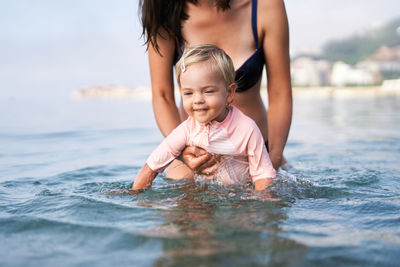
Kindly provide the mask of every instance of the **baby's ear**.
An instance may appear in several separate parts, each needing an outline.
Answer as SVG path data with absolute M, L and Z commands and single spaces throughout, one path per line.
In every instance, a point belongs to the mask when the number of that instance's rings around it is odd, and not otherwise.
M 234 99 L 235 92 L 237 87 L 236 83 L 234 83 L 230 84 L 227 88 L 228 94 L 227 101 L 228 105 L 232 103 Z
M 233 91 L 231 92 L 235 93 L 237 87 L 236 83 L 233 83 L 228 86 L 228 91 Z

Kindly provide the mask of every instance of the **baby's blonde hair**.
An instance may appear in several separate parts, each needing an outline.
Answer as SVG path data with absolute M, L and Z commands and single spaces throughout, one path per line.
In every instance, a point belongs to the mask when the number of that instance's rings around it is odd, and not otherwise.
M 224 80 L 227 87 L 235 82 L 235 72 L 233 64 L 231 58 L 221 49 L 214 45 L 206 44 L 200 44 L 191 46 L 185 49 L 180 59 L 176 64 L 177 83 L 181 89 L 180 76 L 191 64 L 203 62 L 208 60 L 212 60 L 215 64 L 219 72 Z

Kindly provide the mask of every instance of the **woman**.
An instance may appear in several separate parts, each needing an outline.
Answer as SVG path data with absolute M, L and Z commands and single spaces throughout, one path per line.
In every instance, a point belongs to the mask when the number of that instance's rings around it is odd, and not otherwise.
M 159 128 L 165 137 L 187 117 L 182 108 L 177 107 L 174 98 L 173 66 L 182 53 L 184 48 L 191 45 L 204 43 L 213 44 L 221 48 L 232 58 L 236 72 L 236 79 L 238 86 L 233 104 L 245 114 L 254 120 L 262 132 L 274 168 L 278 169 L 284 161 L 283 152 L 287 139 L 290 127 L 292 114 L 292 97 L 290 79 L 289 41 L 288 24 L 283 0 L 214 0 L 143 0 L 139 3 L 142 14 L 143 35 L 145 33 L 148 50 L 152 89 L 152 100 L 155 117 Z M 173 178 L 189 177 L 194 175 L 191 170 L 197 173 L 209 173 L 215 171 L 217 167 L 218 156 L 211 155 L 199 148 L 187 147 L 181 156 L 188 167 L 178 162 L 171 164 L 167 176 Z M 268 85 L 268 113 L 263 103 L 260 94 L 261 75 L 264 63 L 266 65 Z

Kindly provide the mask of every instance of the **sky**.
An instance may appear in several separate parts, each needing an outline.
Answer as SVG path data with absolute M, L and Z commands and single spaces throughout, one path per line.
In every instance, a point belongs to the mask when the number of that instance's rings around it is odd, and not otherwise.
M 0 87 L 0 97 L 10 97 L 39 95 L 46 97 L 62 94 L 68 94 L 87 86 L 105 85 L 150 86 L 150 82 L 146 55 L 143 43 L 137 9 L 137 0 L 23 0 L 0 0 L 0 79 L 2 83 Z M 400 15 L 400 9 L 397 0 L 285 0 L 290 25 L 291 55 L 303 52 L 317 52 L 329 40 L 342 38 L 368 30 Z
M 290 27 L 291 51 L 292 54 L 310 51 L 319 51 L 327 41 L 332 40 L 342 39 L 351 35 L 362 33 L 374 27 L 378 27 L 392 19 L 396 18 L 400 16 L 400 6 L 398 0 L 301 0 L 285 0 Z

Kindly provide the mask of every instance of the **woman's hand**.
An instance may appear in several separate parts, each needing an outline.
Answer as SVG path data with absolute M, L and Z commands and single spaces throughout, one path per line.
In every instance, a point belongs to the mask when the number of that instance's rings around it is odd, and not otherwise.
M 205 176 L 213 176 L 217 170 L 220 164 L 221 155 L 213 155 L 209 153 L 205 150 L 199 147 L 193 146 L 187 146 L 183 151 L 181 156 L 183 161 L 188 167 L 192 169 L 194 173 L 199 174 Z
M 278 170 L 279 168 L 282 164 L 282 154 L 280 153 L 274 153 L 274 151 L 271 151 L 269 154 L 271 162 L 275 170 Z

